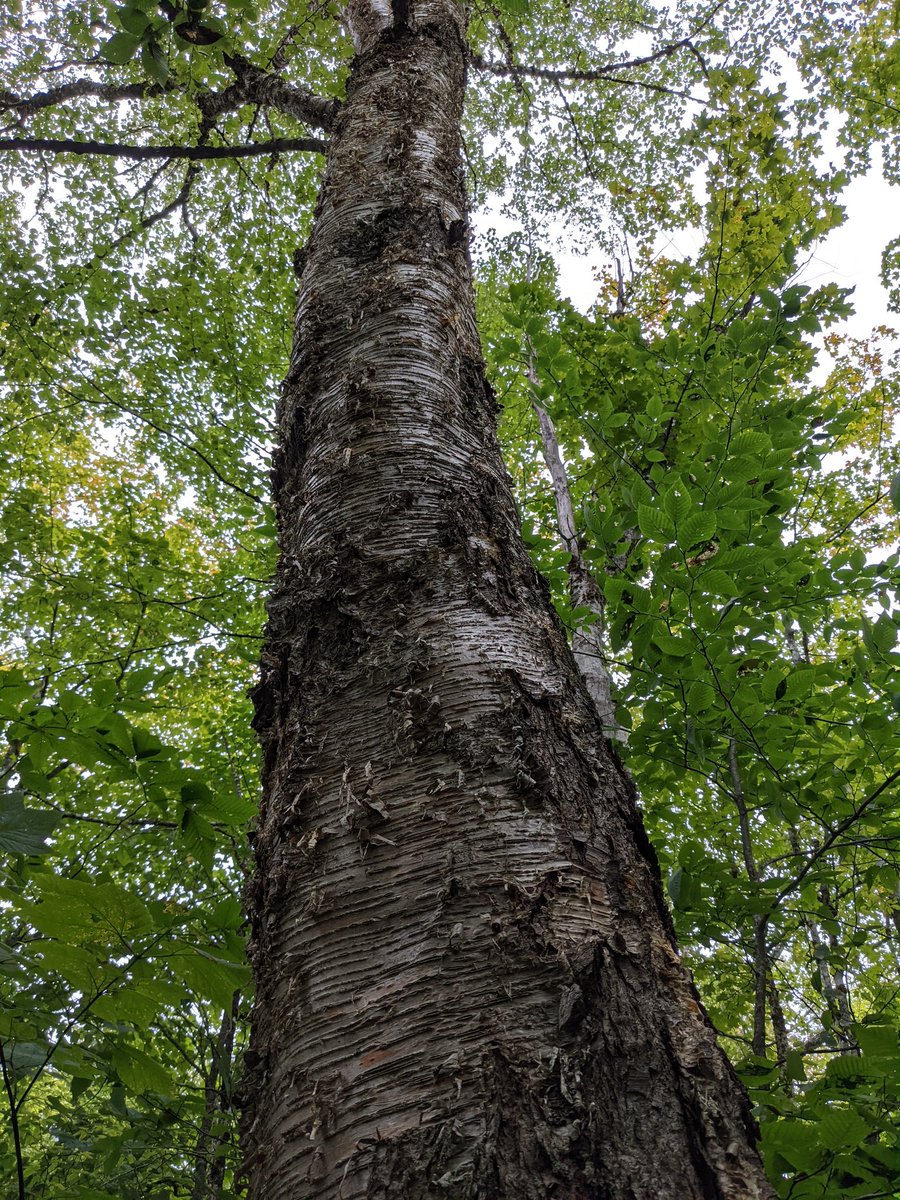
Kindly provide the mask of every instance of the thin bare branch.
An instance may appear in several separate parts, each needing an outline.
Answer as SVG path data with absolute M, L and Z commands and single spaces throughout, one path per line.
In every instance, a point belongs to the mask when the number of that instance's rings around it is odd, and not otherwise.
M 326 153 L 327 143 L 319 138 L 305 137 L 301 138 L 284 138 L 242 145 L 224 146 L 135 145 L 64 139 L 0 138 L 0 151 L 15 151 L 27 153 L 45 152 L 80 155 L 92 155 L 142 160 L 165 159 L 186 159 L 192 161 L 231 158 L 239 158 L 294 151 Z
M 896 769 L 885 780 L 857 805 L 851 814 L 832 828 L 823 842 L 812 852 L 804 865 L 793 879 L 780 890 L 773 903 L 773 910 L 788 894 L 797 889 L 821 857 L 830 850 L 840 837 L 858 821 L 872 804 L 900 778 L 900 769 Z
M 698 54 L 690 36 L 671 43 L 648 55 L 582 70 L 559 69 L 491 62 L 476 53 L 472 58 L 472 64 L 476 69 L 499 75 L 517 75 L 554 82 L 587 82 L 599 80 L 625 70 L 635 69 L 668 58 L 683 48 Z

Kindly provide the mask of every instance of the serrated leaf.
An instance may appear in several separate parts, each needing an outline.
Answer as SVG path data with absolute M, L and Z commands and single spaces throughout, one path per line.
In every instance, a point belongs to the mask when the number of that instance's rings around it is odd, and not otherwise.
M 673 540 L 675 536 L 675 527 L 670 517 L 659 509 L 647 504 L 639 503 L 637 507 L 638 522 L 641 532 L 645 537 L 658 541 L 667 543 Z
M 111 1023 L 128 1022 L 145 1029 L 158 1017 L 160 1006 L 156 998 L 136 988 L 124 987 L 103 995 L 92 1005 L 92 1012 Z
M 13 1078 L 26 1075 L 44 1066 L 48 1057 L 49 1046 L 48 1042 L 28 1041 L 13 1041 L 13 1044 L 5 1049 L 7 1067 Z
M 250 968 L 244 964 L 221 958 L 194 947 L 182 944 L 167 960 L 169 966 L 191 991 L 199 997 L 210 1000 L 223 1009 L 230 1009 L 234 992 L 245 988 L 250 978 Z
M 674 906 L 680 911 L 687 911 L 698 906 L 702 899 L 702 890 L 700 882 L 692 873 L 680 865 L 673 871 L 668 880 L 667 889 Z
M 815 685 L 817 673 L 815 667 L 801 667 L 791 672 L 787 677 L 785 694 L 787 699 L 797 699 L 808 695 Z
M 852 1080 L 869 1078 L 879 1080 L 889 1073 L 889 1068 L 883 1059 L 864 1054 L 858 1056 L 844 1055 L 836 1056 L 829 1061 L 826 1068 L 826 1077 L 831 1081 L 836 1081 L 844 1084 Z
M 838 1149 L 842 1147 L 857 1145 L 873 1132 L 873 1127 L 861 1117 L 859 1113 L 851 1109 L 832 1108 L 820 1119 L 818 1131 L 821 1142 L 830 1149 Z
M 806 1079 L 806 1074 L 803 1056 L 801 1052 L 797 1050 L 789 1050 L 786 1056 L 784 1066 L 784 1071 L 787 1078 L 794 1081 L 802 1081 Z
M 686 698 L 689 712 L 693 714 L 702 712 L 708 709 L 715 701 L 717 693 L 711 685 L 699 679 L 689 687 Z
M 759 476 L 761 469 L 759 460 L 745 456 L 730 458 L 723 469 L 723 474 L 730 484 L 738 484 L 747 483 Z M 737 494 L 735 489 L 728 491 L 729 496 Z
M 757 430 L 741 430 L 733 437 L 729 446 L 729 454 L 735 457 L 747 455 L 758 457 L 771 449 L 771 441 L 765 433 Z
M 137 935 L 148 932 L 155 926 L 150 912 L 138 898 L 124 889 L 108 882 L 95 884 L 61 876 L 42 875 L 40 879 L 40 901 L 16 900 L 16 908 L 27 921 L 44 934 L 75 945 L 88 944 L 114 945 L 119 949 Z
M 684 521 L 678 529 L 678 544 L 682 549 L 687 550 L 698 544 L 707 542 L 712 538 L 716 531 L 717 526 L 716 517 L 713 513 L 695 509 Z
M 896 1026 L 886 1025 L 866 1025 L 861 1024 L 854 1026 L 853 1031 L 861 1050 L 867 1055 L 895 1058 L 900 1058 L 900 1035 Z
M 667 514 L 672 520 L 677 528 L 690 514 L 692 507 L 692 500 L 686 495 L 669 491 L 663 498 L 663 506 Z
M 36 965 L 39 971 L 59 973 L 69 984 L 85 992 L 96 991 L 101 984 L 104 973 L 102 965 L 98 964 L 98 955 L 83 948 L 57 939 L 45 938 L 38 943 L 35 953 Z
M 677 657 L 684 657 L 690 655 L 693 650 L 691 643 L 685 639 L 675 637 L 665 631 L 661 630 L 654 633 L 652 639 L 654 644 L 665 653 Z
M 872 629 L 872 642 L 876 649 L 882 653 L 886 653 L 893 649 L 897 635 L 897 628 L 890 616 L 886 613 L 882 613 L 878 618 Z
M 732 597 L 739 595 L 739 591 L 732 578 L 719 568 L 706 569 L 697 579 L 704 590 L 714 595 Z
M 821 1156 L 816 1137 L 816 1128 L 813 1123 L 791 1119 L 764 1123 L 762 1127 L 763 1145 L 767 1155 L 774 1150 L 781 1154 L 794 1169 L 808 1171 L 818 1165 Z
M 216 843 L 216 836 L 215 831 L 208 821 L 191 808 L 186 808 L 182 814 L 181 827 L 181 832 L 185 845 L 195 860 L 207 870 L 211 869 L 214 858 Z

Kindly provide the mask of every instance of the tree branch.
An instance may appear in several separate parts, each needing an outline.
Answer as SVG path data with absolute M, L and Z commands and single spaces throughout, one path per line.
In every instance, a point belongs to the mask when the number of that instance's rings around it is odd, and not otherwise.
M 198 236 L 190 220 L 188 209 L 188 202 L 194 180 L 202 169 L 196 162 L 191 162 L 186 170 L 182 185 L 174 199 L 159 210 L 141 218 L 137 229 L 145 230 L 149 229 L 172 214 L 176 209 L 181 208 L 182 218 L 194 243 L 198 242 Z M 117 248 L 131 236 L 131 230 L 114 241 L 112 248 Z
M 239 54 L 225 57 L 226 64 L 236 77 L 236 82 L 220 93 L 207 93 L 198 97 L 198 104 L 205 116 L 214 119 L 226 111 L 244 104 L 258 104 L 299 119 L 314 127 L 326 130 L 331 127 L 341 103 L 335 98 L 320 96 L 308 90 L 287 83 L 276 74 L 257 67 Z
M 18 1189 L 17 1194 L 18 1200 L 26 1200 L 26 1188 L 24 1172 L 24 1162 L 18 1117 L 18 1113 L 12 1081 L 10 1064 L 7 1063 L 2 1040 L 0 1040 L 0 1070 L 8 1100 L 13 1137 Z
M 196 98 L 203 115 L 213 119 L 244 104 L 257 104 L 275 109 L 317 128 L 327 129 L 332 125 L 340 103 L 336 98 L 324 97 L 288 83 L 274 73 L 255 66 L 241 55 L 226 56 L 226 63 L 235 75 L 237 81 L 220 92 L 204 92 Z M 165 87 L 151 83 L 107 84 L 83 78 L 26 97 L 0 89 L 0 112 L 12 112 L 20 119 L 29 117 L 46 108 L 84 97 L 90 97 L 112 103 L 124 100 L 142 100 L 181 90 L 171 84 Z
M 817 862 L 854 823 L 860 819 L 865 811 L 894 783 L 900 779 L 900 768 L 893 772 L 872 792 L 859 803 L 851 814 L 832 829 L 821 845 L 813 851 L 807 861 L 791 882 L 783 887 L 776 896 L 772 906 L 773 910 L 792 891 L 798 888 Z
M 516 75 L 556 82 L 587 82 L 602 79 L 620 71 L 638 68 L 669 57 L 681 49 L 687 49 L 694 54 L 698 54 L 689 36 L 676 42 L 670 43 L 654 53 L 633 59 L 604 65 L 596 68 L 581 70 L 564 70 L 486 61 L 479 53 L 472 56 L 472 65 L 477 69 L 496 75 Z
M 103 84 L 91 79 L 79 79 L 24 98 L 12 92 L 0 90 L 0 111 L 14 111 L 17 117 L 26 118 L 45 108 L 83 97 L 93 97 L 109 102 L 115 102 L 131 99 L 143 99 L 149 96 L 161 95 L 166 89 L 156 84 L 137 83 L 122 85 Z
M 250 144 L 227 146 L 198 146 L 156 145 L 146 146 L 65 139 L 15 138 L 0 139 L 0 151 L 16 151 L 28 153 L 48 152 L 81 155 L 93 155 L 141 160 L 164 159 L 187 159 L 192 161 L 229 158 L 240 158 L 292 151 L 325 153 L 328 145 L 324 140 L 311 137 L 298 138 L 283 138 Z

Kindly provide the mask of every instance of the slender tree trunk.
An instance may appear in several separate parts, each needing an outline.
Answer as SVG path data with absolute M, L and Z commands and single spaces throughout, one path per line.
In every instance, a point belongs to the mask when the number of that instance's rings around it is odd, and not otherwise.
M 459 135 L 465 76 L 464 12 L 451 0 L 415 0 L 409 7 L 373 0 L 349 11 L 358 53 L 336 127 L 301 281 L 294 355 L 283 397 L 275 481 L 282 540 L 255 719 L 264 748 L 264 784 L 250 912 L 257 993 L 244 1099 L 243 1145 L 252 1200 L 549 1200 L 553 1198 L 667 1199 L 770 1197 L 755 1151 L 753 1118 L 676 953 L 655 859 L 640 822 L 632 786 L 605 740 L 546 593 L 525 552 L 493 425 L 494 410 L 474 323 Z
M 224 1179 L 225 1157 L 221 1151 L 225 1141 L 221 1128 L 216 1130 L 216 1121 L 231 1105 L 231 1081 L 230 1068 L 234 1051 L 234 1035 L 241 994 L 235 993 L 230 1010 L 224 1014 L 217 1036 L 210 1048 L 210 1063 L 204 1083 L 204 1114 L 199 1128 L 195 1152 L 196 1163 L 190 1200 L 219 1200 Z
M 599 715 L 605 735 L 623 743 L 627 737 L 616 719 L 606 648 L 604 598 L 585 560 L 578 538 L 567 475 L 553 420 L 540 402 L 536 389 L 538 381 L 533 362 L 528 371 L 529 382 L 532 386 L 531 403 L 539 422 L 544 460 L 550 475 L 560 537 L 570 558 L 567 568 L 569 579 L 569 595 L 573 609 L 586 609 L 594 619 L 576 619 L 571 642 L 573 655 Z
M 768 917 L 757 913 L 753 919 L 753 945 L 752 958 L 754 981 L 753 1031 L 751 1045 L 754 1055 L 761 1057 L 766 1055 L 766 1002 L 769 985 L 768 936 Z M 748 879 L 755 884 L 759 883 L 760 877 L 753 849 L 749 817 L 738 762 L 736 741 L 732 736 L 728 743 L 728 759 L 732 785 L 732 796 L 738 812 L 743 860 Z

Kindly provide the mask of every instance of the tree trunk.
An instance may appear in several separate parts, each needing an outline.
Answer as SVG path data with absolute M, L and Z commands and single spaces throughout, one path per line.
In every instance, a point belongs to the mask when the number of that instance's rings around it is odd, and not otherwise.
M 541 581 L 528 559 L 495 436 L 494 409 L 474 324 L 460 138 L 466 59 L 464 13 L 450 0 L 356 2 L 348 13 L 358 52 L 336 127 L 301 280 L 293 361 L 283 394 L 274 482 L 281 530 L 281 557 L 273 594 L 255 719 L 264 748 L 264 789 L 250 908 L 257 993 L 244 1090 L 243 1146 L 253 1200 L 464 1200 L 739 1198 L 771 1196 L 754 1150 L 753 1117 L 676 954 L 656 862 L 638 816 L 633 788 L 605 740 Z

